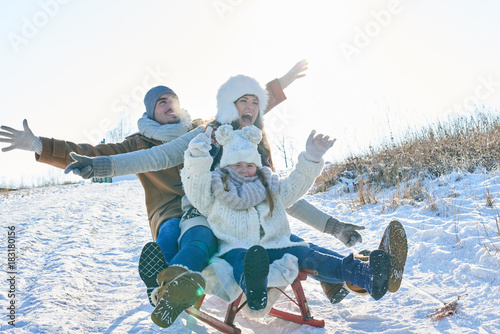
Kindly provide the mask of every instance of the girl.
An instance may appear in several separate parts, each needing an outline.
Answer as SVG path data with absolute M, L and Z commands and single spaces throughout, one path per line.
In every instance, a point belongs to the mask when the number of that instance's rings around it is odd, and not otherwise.
M 229 125 L 221 125 L 215 133 L 215 138 L 223 148 L 219 166 L 213 171 L 209 171 L 213 160 L 210 154 L 211 144 L 211 128 L 195 137 L 190 143 L 184 157 L 184 168 L 180 173 L 186 195 L 194 206 L 206 217 L 212 230 L 219 240 L 219 250 L 216 255 L 232 264 L 234 279 L 246 294 L 249 307 L 255 310 L 263 309 L 267 303 L 267 289 L 266 280 L 269 264 L 280 258 L 287 252 L 298 258 L 299 268 L 315 270 L 322 276 L 339 281 L 345 281 L 366 289 L 374 299 L 378 300 L 386 293 L 391 262 L 387 253 L 382 250 L 371 251 L 369 263 L 354 259 L 352 254 L 342 259 L 312 250 L 306 242 L 295 242 L 290 240 L 291 233 L 285 209 L 294 203 L 307 192 L 322 169 L 324 153 L 333 145 L 334 140 L 311 132 L 306 144 L 306 151 L 300 154 L 295 170 L 283 180 L 268 167 L 264 167 L 257 147 L 262 138 L 262 132 L 254 125 L 235 130 Z M 168 297 L 164 296 L 160 302 L 169 306 Z

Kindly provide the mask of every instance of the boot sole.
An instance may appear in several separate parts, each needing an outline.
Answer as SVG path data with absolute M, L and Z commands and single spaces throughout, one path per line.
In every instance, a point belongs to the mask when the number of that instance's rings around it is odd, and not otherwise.
M 150 303 L 153 307 L 155 306 L 152 301 L 151 294 L 154 289 L 159 286 L 156 279 L 158 274 L 163 270 L 168 267 L 168 265 L 165 260 L 164 255 L 160 247 L 157 243 L 153 242 L 149 242 L 142 249 L 139 261 L 138 269 L 140 277 L 143 281 L 147 287 L 147 295 Z
M 393 293 L 399 290 L 402 281 L 404 269 L 406 261 L 408 249 L 407 239 L 405 230 L 402 224 L 396 220 L 392 220 L 385 230 L 378 249 L 384 250 L 389 256 L 391 260 L 391 265 L 392 267 L 389 276 L 389 285 L 388 290 Z
M 389 255 L 385 251 L 381 250 L 376 250 L 370 253 L 370 265 L 372 269 L 373 281 L 373 286 L 371 296 L 376 300 L 381 299 L 386 293 L 388 289 L 388 278 L 391 268 L 391 261 Z
M 267 252 L 262 246 L 252 246 L 246 253 L 244 261 L 244 273 L 246 288 L 246 295 L 249 308 L 253 310 L 260 310 L 265 308 L 267 304 L 267 278 L 269 271 L 269 260 Z
M 162 328 L 166 328 L 172 325 L 179 315 L 186 309 L 196 304 L 196 303 L 204 293 L 205 285 L 205 279 L 198 273 L 188 272 L 181 275 L 172 280 L 163 293 L 162 297 L 155 308 L 151 315 L 151 318 L 154 323 Z
M 332 304 L 336 304 L 340 302 L 349 294 L 349 290 L 345 288 L 343 283 L 333 283 L 321 282 L 321 285 L 324 292 Z

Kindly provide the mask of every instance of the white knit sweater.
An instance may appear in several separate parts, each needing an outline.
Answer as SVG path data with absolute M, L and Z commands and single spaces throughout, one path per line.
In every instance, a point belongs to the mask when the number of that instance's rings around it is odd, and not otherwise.
M 118 176 L 142 173 L 161 170 L 173 167 L 182 164 L 184 153 L 187 148 L 189 143 L 193 138 L 204 130 L 204 127 L 199 127 L 176 139 L 161 145 L 155 146 L 150 149 L 142 150 L 110 156 L 112 163 L 112 174 L 109 176 Z
M 212 230 L 219 240 L 219 251 L 216 255 L 221 255 L 235 248 L 243 248 L 247 249 L 254 245 L 259 245 L 270 249 L 283 248 L 302 245 L 307 246 L 307 243 L 291 243 L 290 238 L 290 229 L 285 209 L 294 203 L 300 198 L 307 193 L 316 178 L 320 173 L 323 166 L 323 161 L 317 163 L 307 160 L 304 153 L 300 154 L 296 168 L 285 178 L 280 180 L 278 192 L 274 198 L 274 209 L 271 217 L 268 202 L 264 201 L 254 207 L 244 210 L 236 210 L 226 207 L 215 198 L 211 189 L 211 175 L 210 168 L 212 161 L 211 156 L 193 157 L 188 149 L 185 154 L 184 161 L 184 168 L 181 172 L 181 177 L 186 195 L 192 203 L 202 214 L 206 216 Z M 264 235 L 261 239 L 260 226 L 264 230 Z

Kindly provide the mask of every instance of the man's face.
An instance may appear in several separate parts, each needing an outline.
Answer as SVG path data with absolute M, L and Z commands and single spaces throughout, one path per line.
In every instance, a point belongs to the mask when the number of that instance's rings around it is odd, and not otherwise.
M 173 124 L 181 122 L 179 116 L 180 114 L 180 106 L 178 98 L 176 95 L 168 93 L 161 95 L 157 101 L 155 106 L 154 115 L 154 120 L 160 124 Z
M 238 119 L 239 124 L 243 127 L 252 125 L 254 124 L 259 113 L 259 101 L 257 97 L 252 95 L 244 95 L 238 99 L 235 103 L 238 113 L 239 118 Z

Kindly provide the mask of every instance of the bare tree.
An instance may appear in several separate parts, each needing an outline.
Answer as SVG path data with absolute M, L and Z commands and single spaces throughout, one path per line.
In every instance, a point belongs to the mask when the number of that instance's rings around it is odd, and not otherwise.
M 294 156 L 294 146 L 292 142 L 292 138 L 282 135 L 278 140 L 278 142 L 276 145 L 277 148 L 280 152 L 280 154 L 283 159 L 285 163 L 285 168 L 294 167 L 293 154 Z

